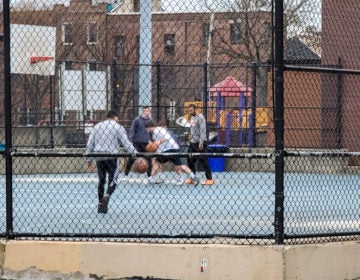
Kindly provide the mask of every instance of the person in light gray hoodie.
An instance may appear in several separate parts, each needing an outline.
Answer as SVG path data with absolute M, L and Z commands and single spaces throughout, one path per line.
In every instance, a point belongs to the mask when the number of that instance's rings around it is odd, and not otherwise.
M 117 178 L 119 173 L 118 162 L 118 158 L 109 156 L 109 155 L 119 153 L 120 146 L 123 146 L 127 152 L 132 154 L 132 157 L 136 157 L 137 150 L 129 140 L 125 129 L 118 123 L 119 119 L 118 113 L 114 110 L 112 110 L 107 113 L 107 119 L 95 125 L 92 130 L 88 139 L 85 154 L 104 154 L 104 157 L 86 157 L 86 162 L 89 169 L 94 171 L 93 161 L 96 161 L 97 172 L 99 181 L 98 186 L 98 213 L 107 213 L 109 200 L 116 187 Z M 106 193 L 105 192 L 106 175 L 108 175 L 108 187 Z
M 205 117 L 201 113 L 197 112 L 197 108 L 195 104 L 190 104 L 187 110 L 188 115 L 189 113 L 190 119 L 190 125 L 189 142 L 190 142 L 188 150 L 189 153 L 207 153 L 206 132 L 206 121 Z M 188 158 L 187 162 L 190 169 L 196 174 L 196 161 L 198 161 L 203 167 L 205 171 L 205 175 L 206 179 L 200 184 L 209 186 L 214 184 L 210 167 L 208 163 L 208 159 L 204 157 L 196 158 Z M 194 184 L 194 181 L 190 178 L 185 181 L 185 184 Z

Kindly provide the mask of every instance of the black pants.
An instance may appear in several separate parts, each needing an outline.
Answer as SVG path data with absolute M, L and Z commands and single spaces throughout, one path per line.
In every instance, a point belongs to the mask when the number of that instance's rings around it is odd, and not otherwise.
M 192 171 L 194 173 L 196 172 L 196 168 L 195 165 L 197 161 L 201 164 L 205 171 L 205 173 L 206 179 L 211 180 L 212 180 L 212 175 L 210 167 L 208 163 L 208 159 L 203 157 L 199 157 L 201 158 L 189 158 L 187 159 L 187 163 L 189 167 Z M 204 142 L 203 149 L 201 150 L 199 150 L 199 143 L 190 143 L 188 151 L 190 153 L 203 153 L 207 152 L 207 146 Z
M 104 196 L 105 187 L 106 179 L 106 175 L 108 175 L 108 187 L 106 193 L 110 196 L 114 191 L 116 187 L 116 183 L 119 171 L 118 166 L 118 162 L 117 158 L 113 158 L 115 159 L 112 159 L 96 161 L 97 167 L 97 171 L 99 180 L 98 189 L 98 196 L 99 202 Z
M 134 147 L 135 147 L 138 152 L 146 152 L 145 146 L 149 143 L 133 142 Z M 132 166 L 134 163 L 136 159 L 134 158 L 129 158 L 126 165 L 125 170 L 125 175 L 128 175 L 130 171 Z M 147 176 L 150 177 L 152 168 L 151 158 L 146 158 L 146 159 L 148 163 Z

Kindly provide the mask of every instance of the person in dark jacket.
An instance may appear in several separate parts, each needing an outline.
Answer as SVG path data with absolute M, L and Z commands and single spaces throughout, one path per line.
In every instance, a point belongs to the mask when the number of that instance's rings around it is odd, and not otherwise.
M 152 121 L 151 110 L 150 106 L 142 106 L 142 113 L 137 117 L 133 120 L 129 134 L 129 138 L 138 152 L 146 152 L 146 146 L 150 141 L 150 136 L 145 126 L 146 122 Z M 128 159 L 125 169 L 125 175 L 128 175 L 135 161 L 134 157 Z M 146 158 L 148 162 L 147 176 L 150 177 L 151 175 L 152 166 L 151 162 L 151 158 Z

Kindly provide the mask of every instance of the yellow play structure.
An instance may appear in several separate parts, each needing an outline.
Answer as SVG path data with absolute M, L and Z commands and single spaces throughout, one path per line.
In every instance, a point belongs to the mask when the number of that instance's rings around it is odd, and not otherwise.
M 238 142 L 234 145 L 247 145 L 254 148 L 255 142 L 254 137 L 255 133 L 261 133 L 266 132 L 269 126 L 269 110 L 265 107 L 252 108 L 247 105 L 247 99 L 252 97 L 252 88 L 245 86 L 240 82 L 229 76 L 223 81 L 210 88 L 209 93 L 209 100 L 206 107 L 207 113 L 207 119 L 208 123 L 213 123 L 216 127 L 219 136 L 217 141 L 220 143 L 230 145 L 230 135 L 239 132 Z M 203 113 L 205 107 L 202 101 L 188 101 L 184 103 L 184 116 L 188 121 L 190 117 L 186 112 L 186 108 L 191 104 L 196 105 L 197 111 Z M 232 105 L 238 103 L 236 107 Z M 253 113 L 255 110 L 255 116 Z

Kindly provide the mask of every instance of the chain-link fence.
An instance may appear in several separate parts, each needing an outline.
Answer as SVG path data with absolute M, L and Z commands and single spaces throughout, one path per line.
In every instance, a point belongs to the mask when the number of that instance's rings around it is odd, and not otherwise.
M 80 0 L 35 2 L 3 1 L 2 70 L 0 95 L 1 159 L 3 188 L 0 197 L 3 202 L 0 220 L 0 235 L 9 238 L 38 238 L 165 242 L 263 244 L 294 244 L 334 240 L 358 239 L 360 234 L 359 181 L 359 106 L 357 90 L 359 69 L 357 49 L 357 1 L 255 1 L 251 0 L 175 1 L 90 1 Z

